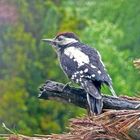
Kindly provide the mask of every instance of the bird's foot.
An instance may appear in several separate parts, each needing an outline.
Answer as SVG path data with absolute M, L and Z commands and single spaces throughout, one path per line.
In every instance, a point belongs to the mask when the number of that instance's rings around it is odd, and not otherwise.
M 64 90 L 69 89 L 72 82 L 69 82 L 65 84 L 62 90 L 62 91 L 66 91 Z

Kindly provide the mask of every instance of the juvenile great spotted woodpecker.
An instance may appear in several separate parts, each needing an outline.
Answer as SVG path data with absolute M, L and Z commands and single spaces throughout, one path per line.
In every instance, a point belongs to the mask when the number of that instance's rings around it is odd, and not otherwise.
M 73 81 L 78 84 L 86 91 L 87 95 L 87 100 L 91 114 L 100 114 L 102 110 L 103 104 L 101 92 L 101 85 L 106 84 L 109 88 L 114 97 L 115 96 L 116 96 L 112 86 L 112 81 L 109 75 L 108 75 L 104 65 L 101 59 L 101 57 L 98 51 L 94 48 L 92 48 L 88 46 L 81 42 L 77 36 L 73 33 L 69 32 L 65 32 L 65 33 L 58 34 L 55 38 L 51 39 L 44 39 L 42 40 L 47 42 L 54 47 L 58 55 L 58 59 L 60 60 L 60 64 L 62 69 L 67 76 Z

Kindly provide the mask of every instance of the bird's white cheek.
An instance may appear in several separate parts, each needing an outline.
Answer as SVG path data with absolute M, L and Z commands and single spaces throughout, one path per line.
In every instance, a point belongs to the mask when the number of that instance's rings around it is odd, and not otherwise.
M 67 38 L 59 42 L 60 45 L 65 45 L 78 42 L 78 41 L 72 38 Z

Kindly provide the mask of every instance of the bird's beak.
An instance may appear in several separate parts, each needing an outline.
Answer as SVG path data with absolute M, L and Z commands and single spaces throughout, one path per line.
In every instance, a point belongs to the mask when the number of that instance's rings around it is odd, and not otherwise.
M 50 44 L 51 45 L 53 45 L 55 43 L 54 39 L 42 39 L 42 41 L 44 41 Z

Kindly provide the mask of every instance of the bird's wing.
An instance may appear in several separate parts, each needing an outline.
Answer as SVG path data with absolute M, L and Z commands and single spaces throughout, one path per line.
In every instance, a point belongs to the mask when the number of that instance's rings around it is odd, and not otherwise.
M 85 63 L 81 68 L 81 70 L 85 71 L 83 70 L 85 70 L 86 73 L 85 74 L 86 77 L 88 78 L 88 77 L 93 79 L 94 80 L 103 82 L 107 84 L 108 85 L 112 85 L 112 81 L 109 75 L 108 75 L 104 65 L 101 59 L 101 57 L 98 51 L 95 49 L 85 45 L 82 45 L 82 47 L 80 47 L 82 52 L 84 52 L 89 58 L 89 63 Z M 87 73 L 86 70 L 86 69 L 88 69 Z
M 110 76 L 108 75 L 104 65 L 101 59 L 101 57 L 99 53 L 96 49 L 90 47 L 83 44 L 80 48 L 81 48 L 81 51 L 85 52 L 85 55 L 86 53 L 89 57 L 90 63 L 83 65 L 85 66 L 81 69 L 85 69 L 88 68 L 88 72 L 85 74 L 87 75 L 86 78 L 87 76 L 90 80 L 92 78 L 93 81 L 101 81 L 99 82 L 104 83 L 108 85 L 111 92 L 113 96 L 117 97 L 117 96 L 112 86 L 112 80 Z
M 61 56 L 60 60 L 62 68 L 68 77 L 70 78 L 77 83 L 79 83 L 81 86 L 84 80 L 85 81 L 87 79 L 93 82 L 98 89 L 99 90 L 102 83 L 106 83 L 110 88 L 110 89 L 114 89 L 112 87 L 112 82 L 110 76 L 108 75 L 102 62 L 99 54 L 96 50 L 85 45 L 79 46 L 81 47 L 71 46 L 69 48 L 65 49 L 64 53 Z M 91 96 L 95 97 L 94 95 Z M 92 92 L 91 94 L 93 94 Z
M 86 64 L 78 68 L 78 65 L 76 61 L 73 61 L 73 59 L 69 59 L 71 58 L 65 55 L 62 55 L 61 58 L 61 65 L 62 69 L 67 76 L 75 82 L 81 85 L 82 88 L 84 88 L 86 92 L 87 92 L 93 97 L 100 100 L 101 98 L 101 96 L 99 92 L 101 84 L 97 82 L 95 86 L 89 76 L 91 72 L 90 71 L 90 67 Z M 88 72 L 84 71 L 88 68 L 89 71 Z

